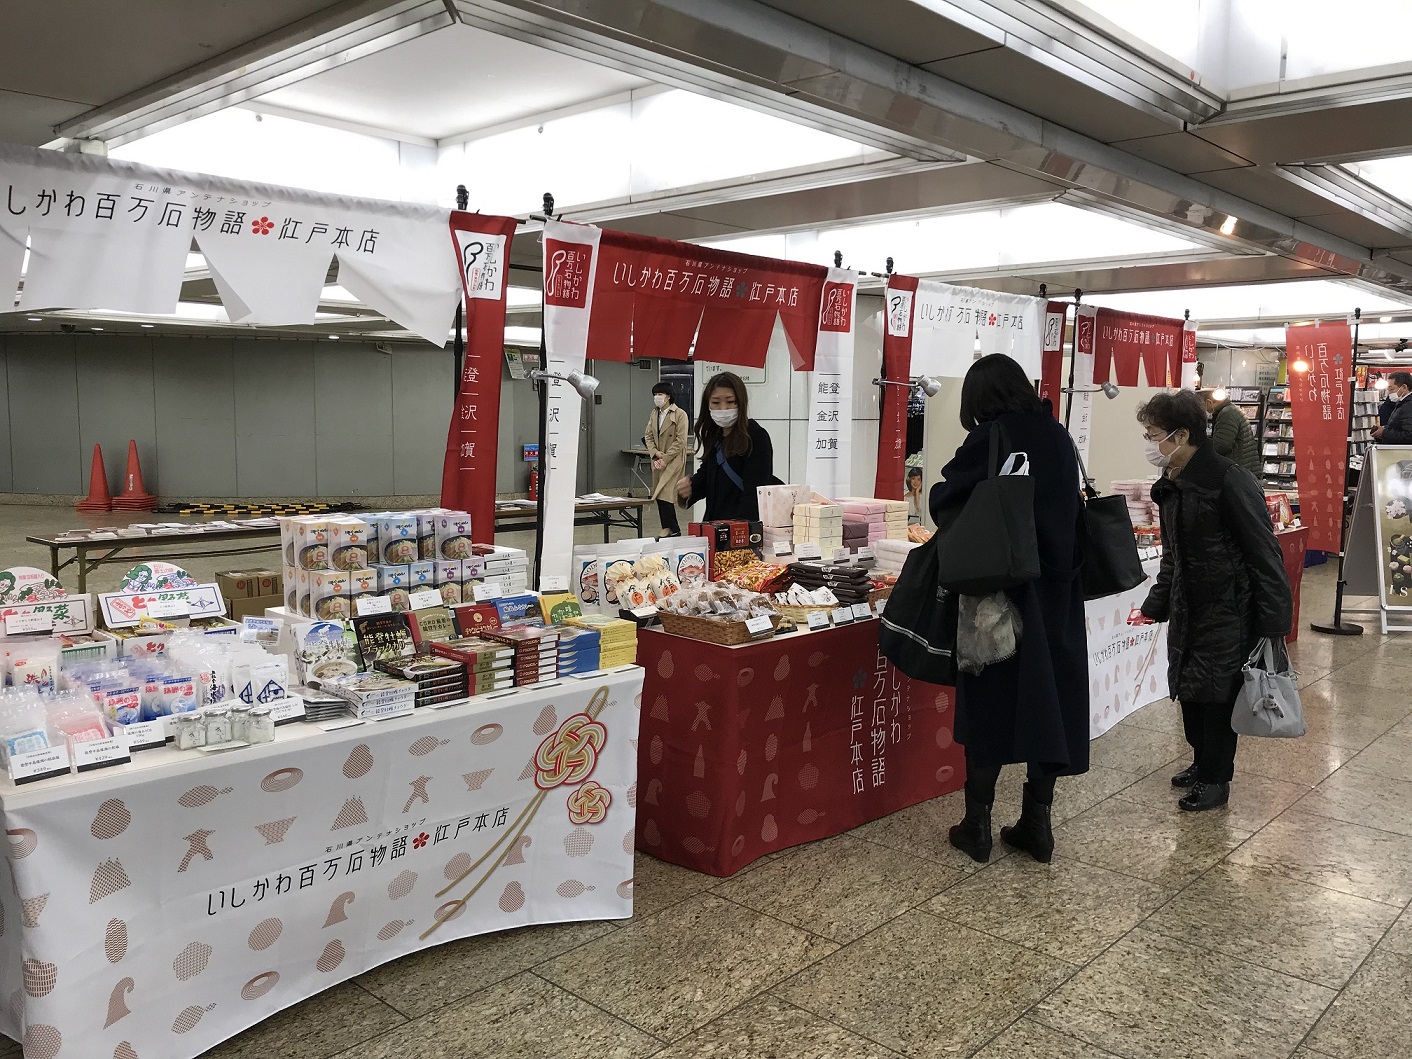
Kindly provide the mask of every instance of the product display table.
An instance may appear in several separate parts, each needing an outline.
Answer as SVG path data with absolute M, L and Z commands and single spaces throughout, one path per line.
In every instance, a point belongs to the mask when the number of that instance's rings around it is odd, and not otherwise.
M 137 754 L 130 765 L 22 786 L 0 781 L 13 884 L 0 889 L 0 1031 L 23 1041 L 27 1057 L 188 1059 L 298 1001 L 403 954 L 454 939 L 536 923 L 625 918 L 631 915 L 636 757 L 642 671 L 631 666 L 435 711 L 328 732 L 304 723 L 283 727 L 272 745 L 211 754 L 160 749 Z
M 610 543 L 610 530 L 614 527 L 629 529 L 634 537 L 642 536 L 643 516 L 642 511 L 647 501 L 642 499 L 626 499 L 609 502 L 575 503 L 575 526 L 603 526 L 604 543 Z M 495 531 L 535 530 L 538 522 L 538 513 L 536 507 L 508 506 L 497 505 L 495 512 Z
M 26 537 L 27 542 L 47 547 L 51 556 L 51 571 L 57 579 L 62 570 L 72 565 L 77 571 L 76 593 L 86 592 L 87 575 L 101 565 L 119 563 L 129 567 L 140 561 L 158 558 L 168 560 L 247 554 L 279 550 L 279 526 L 203 530 L 196 532 L 199 523 L 191 523 L 193 529 L 186 531 L 102 538 L 64 538 Z M 264 540 L 268 543 L 243 548 L 224 548 L 206 547 L 209 542 L 253 541 Z M 61 561 L 61 554 L 69 551 L 75 554 Z M 187 549 L 173 552 L 172 548 Z
M 833 835 L 960 787 L 964 773 L 961 748 L 952 742 L 952 690 L 909 680 L 878 654 L 878 621 L 869 620 L 839 628 L 782 635 L 757 643 L 727 648 L 647 629 L 639 634 L 638 657 L 646 673 L 639 750 L 638 848 L 659 858 L 716 876 L 728 876 L 770 852 Z

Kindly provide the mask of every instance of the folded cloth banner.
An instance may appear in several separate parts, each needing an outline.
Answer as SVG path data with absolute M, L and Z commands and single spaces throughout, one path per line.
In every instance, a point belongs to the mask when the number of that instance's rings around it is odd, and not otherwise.
M 1288 394 L 1292 410 L 1296 472 L 1301 522 L 1309 531 L 1308 548 L 1336 552 L 1341 550 L 1346 474 L 1349 385 L 1353 370 L 1352 334 L 1348 322 L 1293 325 L 1286 328 L 1286 348 L 1290 365 L 1307 364 L 1307 371 L 1290 370 Z
M 322 195 L 302 190 L 141 166 L 97 157 L 0 144 L 0 186 L 6 190 L 7 208 L 0 211 L 0 282 L 18 287 L 27 239 L 31 250 L 20 309 L 98 308 L 153 315 L 176 312 L 188 252 L 194 239 L 207 260 L 231 321 L 255 324 L 313 323 L 331 259 L 339 261 L 339 282 L 363 302 L 436 345 L 444 346 L 458 295 L 455 259 L 446 243 L 446 210 L 437 207 Z
M 1076 310 L 1076 347 L 1074 359 L 1073 382 L 1074 392 L 1068 395 L 1069 401 L 1065 418 L 1080 458 L 1086 465 L 1089 461 L 1092 432 L 1092 395 L 1090 391 L 1094 381 L 1094 354 L 1097 307 L 1080 305 Z
M 1094 372 L 1093 381 L 1099 383 L 1111 380 L 1110 364 L 1117 360 L 1117 384 L 1132 388 L 1139 384 L 1139 360 L 1145 365 L 1147 386 L 1167 387 L 1169 378 L 1174 386 L 1182 377 L 1184 321 L 1122 312 L 1099 307 L 1097 311 Z
M 1190 389 L 1195 387 L 1197 379 L 1197 336 L 1198 322 L 1188 319 L 1183 324 L 1182 338 L 1180 384 L 1181 388 Z
M 787 340 L 795 370 L 813 370 L 820 306 L 827 269 L 821 266 L 752 256 L 690 244 L 605 230 L 601 234 L 587 350 L 587 359 L 623 362 L 643 356 L 686 360 L 694 342 L 696 359 L 763 368 L 770 339 L 779 321 Z
M 1045 301 L 1036 298 L 959 286 L 928 280 L 919 280 L 913 314 L 912 368 L 917 374 L 948 377 L 963 377 L 976 358 L 977 343 L 981 354 L 1003 353 L 1018 361 L 1031 379 L 1041 378 Z
M 910 390 L 901 386 L 882 386 L 878 451 L 874 493 L 876 498 L 899 500 L 904 497 L 905 476 L 907 408 Z M 905 382 L 911 379 L 914 305 L 919 279 L 894 274 L 889 277 L 883 347 L 883 379 L 897 382 Z
M 1043 339 L 1043 355 L 1041 379 L 1039 393 L 1041 398 L 1050 401 L 1056 421 L 1061 418 L 1063 348 L 1067 303 L 1052 301 L 1046 305 Z
M 450 220 L 450 231 L 462 278 L 465 305 L 466 349 L 448 434 L 441 490 L 441 506 L 468 512 L 472 517 L 472 539 L 477 543 L 494 543 L 494 512 L 508 268 L 510 249 L 517 222 L 513 219 L 453 211 Z
M 805 480 L 817 491 L 831 497 L 852 495 L 851 440 L 853 429 L 853 389 L 856 299 L 856 273 L 831 268 L 825 285 L 819 321 L 815 367 L 810 376 L 810 418 L 807 439 Z

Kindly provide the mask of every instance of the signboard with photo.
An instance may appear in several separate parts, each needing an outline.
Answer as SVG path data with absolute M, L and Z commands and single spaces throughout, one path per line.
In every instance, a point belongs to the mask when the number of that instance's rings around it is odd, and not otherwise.
M 1377 517 L 1380 582 L 1380 603 L 1384 611 L 1412 611 L 1412 446 L 1375 446 L 1370 453 L 1370 464 L 1373 474 L 1374 510 Z M 1411 623 L 1399 628 L 1412 629 Z

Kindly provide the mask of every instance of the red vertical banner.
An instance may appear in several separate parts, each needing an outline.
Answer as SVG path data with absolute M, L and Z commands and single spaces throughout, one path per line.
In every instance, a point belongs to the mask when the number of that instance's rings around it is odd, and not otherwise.
M 880 499 L 902 500 L 904 496 L 908 399 L 911 392 L 907 386 L 884 385 L 882 389 L 878 451 L 874 496 Z M 918 282 L 917 278 L 894 275 L 889 278 L 886 296 L 886 323 L 883 341 L 883 377 L 887 382 L 910 383 L 914 303 Z
M 1290 366 L 1288 394 L 1292 412 L 1296 471 L 1301 523 L 1309 529 L 1308 548 L 1333 552 L 1341 551 L 1346 477 L 1349 385 L 1353 372 L 1352 333 L 1347 322 L 1287 326 L 1287 353 Z
M 1181 389 L 1194 389 L 1196 384 L 1197 356 L 1197 322 L 1187 318 L 1184 323 L 1181 338 L 1180 360 L 1178 364 L 1169 367 L 1172 381 Z
M 1061 406 L 1063 375 L 1063 347 L 1068 303 L 1051 301 L 1046 306 L 1042 353 L 1042 373 L 1039 390 L 1040 399 L 1050 401 L 1056 420 L 1062 420 Z
M 471 514 L 472 539 L 479 544 L 494 542 L 494 515 L 509 254 L 517 223 L 514 219 L 454 211 L 450 218 L 450 230 L 463 281 L 466 349 L 450 424 L 444 461 L 441 494 L 441 506 Z

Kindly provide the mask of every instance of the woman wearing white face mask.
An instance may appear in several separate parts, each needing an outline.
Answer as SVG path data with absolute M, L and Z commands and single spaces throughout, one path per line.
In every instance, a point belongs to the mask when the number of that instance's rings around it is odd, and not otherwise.
M 1184 811 L 1206 811 L 1227 803 L 1238 741 L 1230 723 L 1243 665 L 1261 637 L 1283 640 L 1292 624 L 1292 594 L 1261 488 L 1249 471 L 1216 452 L 1206 435 L 1206 413 L 1202 399 L 1186 390 L 1157 395 L 1140 407 L 1136 418 L 1145 429 L 1146 456 L 1153 465 L 1163 469 L 1163 478 L 1152 487 L 1152 498 L 1159 506 L 1164 553 L 1158 577 L 1140 611 L 1145 621 L 1168 622 L 1169 685 L 1171 697 L 1180 702 L 1185 736 L 1193 751 L 1193 764 L 1171 778 L 1172 786 L 1189 791 L 1177 804 Z
M 748 418 L 748 399 L 743 379 L 731 372 L 722 372 L 709 379 L 704 388 L 702 406 L 695 428 L 701 454 L 701 466 L 694 476 L 680 478 L 676 492 L 686 506 L 705 500 L 704 521 L 759 519 L 756 488 L 777 482 L 773 472 L 773 451 L 770 436 L 759 424 Z
M 644 442 L 652 460 L 653 479 L 652 498 L 656 500 L 664 536 L 680 536 L 676 506 L 675 485 L 684 472 L 686 447 L 690 426 L 686 412 L 673 402 L 671 388 L 667 383 L 659 382 L 652 389 L 654 406 L 644 433 Z

